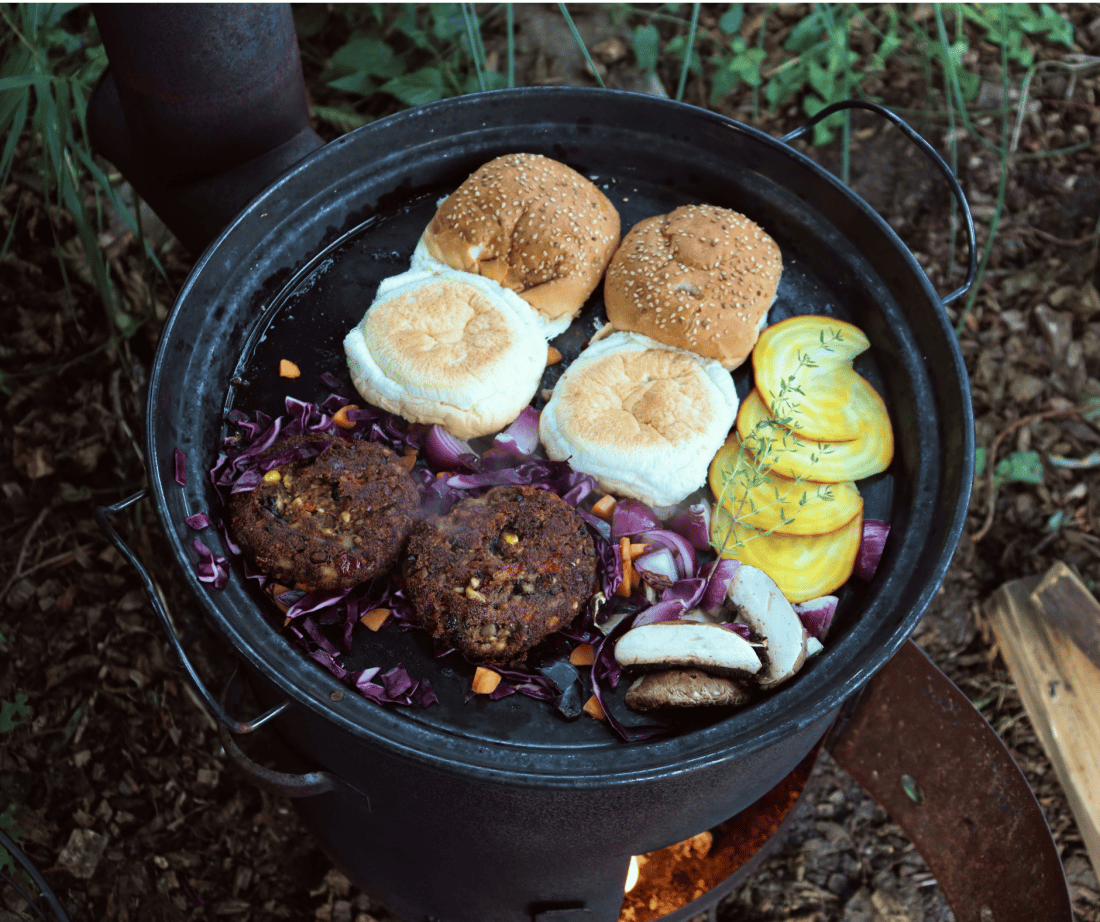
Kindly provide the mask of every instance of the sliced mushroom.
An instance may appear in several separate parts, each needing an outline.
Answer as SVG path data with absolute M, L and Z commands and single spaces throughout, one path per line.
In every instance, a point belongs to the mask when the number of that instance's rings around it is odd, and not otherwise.
M 748 676 L 757 674 L 763 667 L 760 659 L 751 644 L 734 632 L 715 624 L 708 624 L 680 621 L 666 621 L 653 623 L 634 628 L 626 632 L 616 645 L 615 656 L 620 666 L 656 669 L 686 667 L 704 670 L 714 675 L 735 676 Z
M 806 638 L 806 659 L 821 653 L 824 649 L 824 645 L 816 638 L 809 634 Z
M 726 597 L 737 610 L 741 620 L 766 642 L 765 665 L 757 677 L 760 688 L 774 687 L 794 675 L 803 664 L 806 654 L 805 632 L 801 622 L 793 608 L 774 581 L 760 569 L 742 563 L 729 586 Z
M 625 694 L 625 703 L 630 709 L 643 712 L 668 708 L 706 706 L 734 706 L 746 703 L 751 697 L 744 689 L 728 678 L 710 675 L 700 670 L 671 669 L 644 674 L 634 681 Z

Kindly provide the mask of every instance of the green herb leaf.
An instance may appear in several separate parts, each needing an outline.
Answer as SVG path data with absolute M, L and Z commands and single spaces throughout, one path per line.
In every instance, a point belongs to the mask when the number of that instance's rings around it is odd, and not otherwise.
M 1044 482 L 1044 475 L 1041 457 L 1038 451 L 1029 450 L 1015 452 L 1000 461 L 995 468 L 995 484 L 1015 482 L 1039 485 Z
M 446 95 L 443 74 L 435 67 L 424 67 L 405 76 L 394 78 L 382 85 L 380 89 L 394 96 L 410 107 L 440 100 Z
M 641 70 L 646 73 L 654 72 L 657 64 L 659 53 L 659 34 L 655 26 L 649 25 L 641 25 L 634 30 L 633 41 L 633 49 L 637 66 Z
M 0 701 L 0 733 L 10 733 L 14 728 L 30 719 L 30 708 L 27 702 L 27 695 L 22 692 L 16 692 L 14 701 Z

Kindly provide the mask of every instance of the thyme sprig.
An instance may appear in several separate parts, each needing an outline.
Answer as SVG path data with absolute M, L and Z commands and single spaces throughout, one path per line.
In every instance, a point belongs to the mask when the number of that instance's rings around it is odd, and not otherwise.
M 808 474 L 820 458 L 833 450 L 830 444 L 818 441 L 816 452 L 811 453 L 809 469 L 801 473 L 782 494 L 768 475 L 771 469 L 782 455 L 793 450 L 795 435 L 793 431 L 801 405 L 799 398 L 806 398 L 801 379 L 807 370 L 818 368 L 817 356 L 834 351 L 833 345 L 844 341 L 843 331 L 827 327 L 819 333 L 819 347 L 811 352 L 797 351 L 797 362 L 791 373 L 780 382 L 779 393 L 772 395 L 770 418 L 758 421 L 746 437 L 739 439 L 738 455 L 732 469 L 723 473 L 721 490 L 716 500 L 716 508 L 723 508 L 732 489 L 741 494 L 735 509 L 727 509 L 731 514 L 721 542 L 710 541 L 720 558 L 755 539 L 771 535 L 778 529 L 793 523 L 799 512 L 788 514 L 786 509 L 793 501 L 801 509 L 807 505 L 812 496 L 822 501 L 833 501 L 834 495 L 831 484 L 816 484 L 814 488 L 798 489 L 808 481 Z M 747 521 L 778 504 L 781 509 L 779 522 L 770 529 L 760 530 Z M 752 496 L 771 480 L 773 497 L 759 506 Z M 733 534 L 738 525 L 750 531 L 748 538 Z

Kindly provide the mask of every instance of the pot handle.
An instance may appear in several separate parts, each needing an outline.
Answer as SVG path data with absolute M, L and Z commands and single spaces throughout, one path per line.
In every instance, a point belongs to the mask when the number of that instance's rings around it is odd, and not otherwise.
M 224 724 L 218 724 L 219 739 L 228 759 L 237 771 L 256 787 L 268 793 L 293 799 L 310 797 L 338 790 L 349 790 L 366 800 L 369 812 L 369 797 L 337 776 L 327 771 L 313 771 L 301 773 L 286 773 L 267 768 L 254 761 L 242 751 L 233 738 L 229 728 Z M 222 698 L 222 706 L 239 692 L 241 683 L 239 667 L 231 675 Z
M 977 275 L 977 246 L 974 220 L 964 192 L 950 167 L 933 147 L 904 120 L 883 106 L 862 100 L 845 100 L 825 107 L 799 128 L 779 138 L 780 142 L 788 144 L 805 134 L 821 121 L 838 112 L 856 108 L 871 111 L 891 122 L 930 159 L 945 178 L 963 214 L 966 228 L 968 248 L 968 266 L 966 279 L 960 287 L 941 299 L 942 304 L 947 305 L 966 293 L 972 287 Z
M 191 685 L 208 713 L 213 717 L 217 724 L 230 732 L 240 734 L 252 732 L 289 707 L 289 701 L 284 701 L 251 721 L 241 722 L 229 715 L 218 699 L 207 689 L 187 655 L 176 632 L 170 616 L 149 573 L 125 541 L 116 531 L 110 522 L 110 517 L 122 511 L 145 497 L 147 491 L 143 489 L 112 506 L 96 506 L 95 517 L 100 528 L 113 545 L 136 570 L 142 582 L 154 611 L 159 618 L 171 648 Z
M 912 841 L 934 875 L 958 922 L 1073 922 L 1069 890 L 1059 854 L 1033 791 L 1003 742 L 967 698 L 912 641 L 908 641 L 870 681 L 860 696 L 848 705 L 826 744 L 838 764 L 884 807 Z

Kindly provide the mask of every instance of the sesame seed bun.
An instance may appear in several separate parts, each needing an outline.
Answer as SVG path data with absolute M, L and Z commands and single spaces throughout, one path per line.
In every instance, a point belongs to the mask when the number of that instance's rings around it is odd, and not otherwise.
M 633 333 L 616 332 L 587 347 L 562 375 L 540 417 L 540 440 L 552 460 L 568 460 L 574 469 L 594 476 L 602 489 L 617 495 L 636 498 L 662 511 L 676 505 L 704 483 L 711 459 L 724 442 L 736 416 L 738 402 L 730 374 L 716 362 Z
M 604 295 L 608 321 L 618 330 L 639 332 L 660 342 L 718 360 L 727 370 L 738 367 L 750 354 L 775 297 L 783 265 L 778 244 L 757 225 L 740 213 L 709 205 L 681 206 L 669 214 L 645 219 L 629 231 L 607 270 Z
M 571 168 L 541 155 L 521 153 L 499 157 L 480 167 L 443 201 L 421 239 L 414 258 L 413 268 L 429 268 L 431 262 L 489 278 L 519 295 L 536 310 L 543 321 L 547 338 L 563 331 L 599 283 L 620 239 L 620 221 L 616 209 L 595 185 Z
M 546 364 L 547 348 L 533 311 L 521 298 L 491 281 L 462 272 L 409 272 L 384 280 L 362 321 L 345 337 L 344 346 L 353 383 L 365 401 L 413 422 L 444 425 L 456 437 L 466 439 L 497 432 L 512 422 L 533 399 Z

